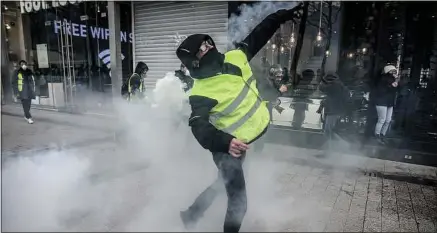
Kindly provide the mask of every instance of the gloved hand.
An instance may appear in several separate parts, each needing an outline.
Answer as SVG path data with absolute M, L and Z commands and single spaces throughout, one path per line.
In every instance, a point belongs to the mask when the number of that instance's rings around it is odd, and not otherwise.
M 299 12 L 303 7 L 303 4 L 301 3 L 295 7 L 291 9 L 285 9 L 279 10 L 276 12 L 278 15 L 284 22 L 295 19 L 300 17 Z

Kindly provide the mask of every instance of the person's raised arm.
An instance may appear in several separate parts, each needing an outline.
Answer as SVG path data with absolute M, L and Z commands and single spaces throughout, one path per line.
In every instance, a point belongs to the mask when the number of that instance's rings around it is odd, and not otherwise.
M 274 34 L 279 28 L 281 24 L 293 19 L 298 18 L 298 13 L 302 8 L 302 4 L 300 4 L 295 7 L 289 10 L 280 10 L 267 16 L 262 22 L 258 24 L 248 36 L 242 41 L 237 44 L 237 48 L 241 49 L 246 55 L 249 62 L 255 56 Z

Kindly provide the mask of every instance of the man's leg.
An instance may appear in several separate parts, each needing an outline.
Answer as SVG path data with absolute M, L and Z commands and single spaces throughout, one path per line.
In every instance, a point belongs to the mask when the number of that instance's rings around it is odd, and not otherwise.
M 339 116 L 335 115 L 326 115 L 324 126 L 324 133 L 327 143 L 326 154 L 330 154 L 332 151 L 332 143 L 334 131 L 333 131 L 335 127 L 338 120 Z
M 381 133 L 382 128 L 386 120 L 387 111 L 387 107 L 385 106 L 376 106 L 377 116 L 378 114 L 378 119 L 377 123 L 375 127 L 375 136 L 379 137 L 379 136 Z
M 210 207 L 220 190 L 224 190 L 222 189 L 223 184 L 219 176 L 218 178 L 197 197 L 192 205 L 185 211 L 181 211 L 181 218 L 186 228 L 191 229 L 203 215 L 206 210 Z
M 21 100 L 22 104 L 24 113 L 26 119 L 28 119 L 32 118 L 31 113 L 30 115 L 31 100 L 29 99 L 23 99 Z
M 224 225 L 224 232 L 237 232 L 239 231 L 244 217 L 247 210 L 247 203 L 246 188 L 242 164 L 244 160 L 245 155 L 243 155 L 239 158 L 236 158 L 229 154 L 225 153 L 214 153 L 213 155 L 215 163 L 219 169 L 221 175 L 224 182 L 228 198 L 227 210 Z
M 381 129 L 381 137 L 384 137 L 386 134 L 390 125 L 392 119 L 393 107 L 387 107 L 386 115 L 385 120 Z

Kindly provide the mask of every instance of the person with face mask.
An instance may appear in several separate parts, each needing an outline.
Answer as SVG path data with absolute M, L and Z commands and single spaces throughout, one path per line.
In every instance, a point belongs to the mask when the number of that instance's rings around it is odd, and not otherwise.
M 249 63 L 279 28 L 281 24 L 298 17 L 298 13 L 302 8 L 301 4 L 290 10 L 280 10 L 268 16 L 241 42 L 236 44 L 238 48 L 222 54 L 218 51 L 212 38 L 205 34 L 196 34 L 188 36 L 177 49 L 176 55 L 188 69 L 195 83 L 190 91 L 189 102 L 192 110 L 189 122 L 193 135 L 202 147 L 212 152 L 212 158 L 219 171 L 219 178 L 203 192 L 187 210 L 180 213 L 181 219 L 187 229 L 193 227 L 213 201 L 219 191 L 224 186 L 228 197 L 227 210 L 223 228 L 224 232 L 239 232 L 247 207 L 246 186 L 242 166 L 249 144 L 253 143 L 265 133 L 270 121 L 269 111 L 258 90 L 255 78 Z
M 397 74 L 397 70 L 395 66 L 391 65 L 384 66 L 383 72 L 381 76 L 374 92 L 375 96 L 374 100 L 375 102 L 378 119 L 377 123 L 375 127 L 375 136 L 379 144 L 386 144 L 385 137 L 388 130 L 392 117 L 393 109 L 395 102 L 396 95 L 398 88 Z
M 30 124 L 34 123 L 30 112 L 31 104 L 32 99 L 35 99 L 35 80 L 32 72 L 27 66 L 27 62 L 22 59 L 19 63 L 19 69 L 15 72 L 12 83 L 14 91 L 14 93 L 18 99 L 20 99 L 22 104 L 26 121 Z
M 137 65 L 134 72 L 123 85 L 122 88 L 121 93 L 123 97 L 129 101 L 136 99 L 141 99 L 145 98 L 145 89 L 144 80 L 147 76 L 147 71 L 148 73 L 149 69 L 146 63 L 140 61 Z
M 192 88 L 194 81 L 190 76 L 189 70 L 182 64 L 181 63 L 180 69 L 176 71 L 175 72 L 175 76 L 179 78 L 183 84 L 184 86 L 184 91 L 187 92 Z

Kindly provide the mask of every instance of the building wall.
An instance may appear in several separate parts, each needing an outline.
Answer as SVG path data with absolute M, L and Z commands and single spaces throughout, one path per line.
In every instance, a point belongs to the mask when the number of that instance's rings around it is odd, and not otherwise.
M 172 72 L 180 67 L 180 62 L 175 53 L 176 49 L 183 40 L 188 36 L 192 34 L 209 34 L 214 40 L 219 51 L 226 51 L 227 47 L 227 26 L 228 2 L 134 2 L 134 20 L 135 62 L 143 61 L 147 63 L 149 67 L 148 77 L 146 80 L 146 86 L 154 86 L 157 79 L 164 77 L 167 72 Z

